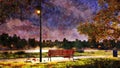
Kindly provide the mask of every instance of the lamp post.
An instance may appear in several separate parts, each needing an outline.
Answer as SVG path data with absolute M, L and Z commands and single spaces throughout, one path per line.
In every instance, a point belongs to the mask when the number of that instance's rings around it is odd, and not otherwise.
M 39 57 L 41 63 L 42 61 L 42 26 L 41 19 L 39 20 L 40 26 L 40 42 L 39 40 L 40 44 L 39 43 L 40 50 L 40 59 Z M 39 9 L 37 9 L 36 12 L 39 16 L 41 18 L 40 12 L 41 13 Z

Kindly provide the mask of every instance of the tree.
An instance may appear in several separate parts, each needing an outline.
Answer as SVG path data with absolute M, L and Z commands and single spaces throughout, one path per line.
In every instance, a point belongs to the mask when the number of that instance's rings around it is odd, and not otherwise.
M 82 48 L 83 47 L 81 43 L 82 43 L 81 40 L 76 39 L 75 43 L 74 41 L 74 46 L 78 49 Z
M 42 43 L 43 47 L 46 47 L 46 42 L 47 41 L 43 40 L 43 45 Z
M 37 45 L 35 39 L 30 39 L 29 37 L 28 43 L 30 46 L 31 47 L 35 48 Z
M 65 38 L 64 37 L 63 42 L 62 48 L 66 49 L 70 49 L 74 47 L 73 46 L 74 43 L 69 41 Z
M 18 37 L 15 33 L 14 36 L 12 38 L 12 43 L 14 47 L 17 47 L 17 45 L 20 39 L 20 37 Z
M 117 47 L 120 48 L 120 40 L 118 41 L 117 42 Z
M 17 43 L 16 48 L 19 49 L 25 49 L 25 47 L 27 44 L 26 40 L 24 39 L 19 39 L 19 41 Z
M 9 37 L 8 34 L 4 33 L 0 36 L 0 43 L 4 46 L 9 46 L 11 44 L 7 41 L 9 41 Z
M 93 22 L 80 23 L 80 25 L 78 27 L 78 31 L 79 33 L 87 35 L 89 38 L 90 39 L 96 39 L 96 41 L 100 41 L 101 40 L 110 38 L 113 39 L 118 40 L 120 36 L 120 20 L 117 18 L 120 18 L 120 16 L 118 14 L 120 11 L 120 3 L 119 5 L 120 1 L 118 0 L 99 0 L 99 2 L 101 9 L 95 16 L 93 19 Z
M 97 14 L 94 18 L 94 20 L 98 23 L 103 23 L 103 25 L 107 32 L 106 31 L 107 35 L 108 36 L 114 38 L 116 41 L 120 36 L 120 27 L 119 29 L 120 25 L 119 27 L 120 23 L 120 15 L 118 15 L 120 11 L 120 0 L 99 0 L 99 3 L 102 8 Z M 107 5 L 105 9 L 105 7 L 106 3 Z
M 118 23 L 119 21 L 117 18 L 119 17 L 118 13 L 120 12 L 120 0 L 98 0 L 99 2 L 100 7 L 101 5 L 102 10 L 100 10 L 97 14 L 94 19 L 99 22 L 102 22 L 107 24 L 108 23 L 111 21 L 116 22 Z

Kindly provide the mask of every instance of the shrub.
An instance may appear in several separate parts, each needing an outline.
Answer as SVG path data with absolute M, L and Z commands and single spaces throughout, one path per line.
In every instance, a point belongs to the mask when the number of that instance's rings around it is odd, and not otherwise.
M 23 51 L 18 51 L 20 52 L 16 52 L 15 54 L 22 55 L 23 54 L 27 54 Z
M 74 65 L 70 67 L 75 68 L 120 68 L 120 65 L 117 64 L 120 64 L 120 61 L 118 60 L 110 59 L 106 58 L 108 59 L 104 59 L 98 58 L 100 59 L 89 59 L 92 60 L 92 63 L 83 65 Z
M 20 51 L 15 53 L 14 52 L 15 58 L 24 58 L 26 53 L 24 51 Z

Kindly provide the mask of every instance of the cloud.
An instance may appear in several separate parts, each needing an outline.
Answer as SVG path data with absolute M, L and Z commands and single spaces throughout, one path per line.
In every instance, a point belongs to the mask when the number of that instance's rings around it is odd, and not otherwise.
M 80 22 L 91 21 L 94 15 L 92 9 L 88 6 L 93 4 L 92 3 L 92 2 L 94 3 L 95 1 L 90 2 L 90 1 L 88 1 L 88 3 L 89 5 L 83 4 L 85 3 L 81 1 L 83 0 L 77 0 L 75 3 L 74 0 L 51 0 L 46 3 L 48 4 L 44 3 L 43 2 L 43 7 L 42 12 L 43 10 L 42 17 L 42 21 L 44 24 L 45 25 L 50 29 L 54 30 L 55 29 L 59 29 L 59 27 L 61 27 L 64 29 L 62 30 L 67 29 L 72 29 L 77 27 L 77 26 Z M 90 5 L 89 3 L 89 2 L 91 3 Z M 86 0 L 85 2 L 87 2 Z M 94 4 L 93 6 L 95 6 Z
M 54 39 L 63 40 L 63 38 L 66 38 L 70 40 L 80 39 L 82 40 L 86 40 L 87 37 L 83 35 L 78 35 L 80 34 L 76 31 L 78 30 L 76 29 L 80 22 L 91 21 L 93 16 L 94 16 L 93 12 L 93 8 L 92 10 L 90 6 L 89 8 L 89 5 L 92 5 L 92 7 L 96 5 L 93 5 L 93 3 L 97 2 L 94 0 L 95 1 L 88 0 L 90 1 L 86 0 L 75 0 L 77 1 L 73 0 L 51 0 L 49 1 L 45 1 L 47 2 L 43 3 L 43 7 L 42 20 L 44 30 L 43 31 L 44 34 L 43 39 L 49 39 L 56 40 Z M 93 7 L 96 8 L 98 7 Z
M 40 35 L 39 31 L 40 33 L 40 31 L 39 27 L 34 26 L 32 23 L 26 20 L 27 21 L 21 21 L 18 19 L 12 19 L 8 21 L 8 22 L 1 25 L 0 24 L 0 29 L 3 29 L 1 30 L 0 31 L 1 35 L 3 33 L 7 33 L 11 36 L 13 36 L 15 34 L 18 36 L 20 36 L 20 38 L 26 38 L 24 39 L 35 38 L 37 40 L 39 40 Z M 69 29 L 65 30 L 61 29 L 61 28 L 54 30 L 49 29 L 47 26 L 42 26 L 42 39 L 45 40 L 53 40 L 53 41 L 57 39 L 58 40 L 62 41 L 64 37 L 65 38 L 71 41 L 72 41 L 78 38 L 78 39 L 83 40 L 87 40 L 87 37 L 83 35 L 79 35 L 79 34 L 76 29 L 72 29 L 68 30 Z
M 11 20 L 7 21 L 8 22 L 1 25 L 0 24 L 0 28 L 3 30 L 0 31 L 1 35 L 3 33 L 7 33 L 11 36 L 13 36 L 15 34 L 18 36 L 20 36 L 20 38 L 26 38 L 24 39 L 35 38 L 37 41 L 39 38 L 39 34 L 40 30 L 39 32 L 39 27 L 34 26 L 32 23 L 27 20 L 26 21 L 22 21 L 18 19 L 9 19 Z
M 65 38 L 69 40 L 69 41 L 73 41 L 77 39 L 83 40 L 87 40 L 87 36 L 83 35 L 80 35 L 77 31 L 77 29 L 67 30 L 61 30 L 55 29 L 57 30 L 51 30 L 46 27 L 43 27 L 43 36 L 42 36 L 44 40 L 54 40 L 52 41 L 56 40 L 60 40 L 61 41 Z
M 79 24 L 80 22 L 91 21 L 91 20 L 94 15 L 93 13 L 96 12 L 97 8 L 96 6 L 97 4 L 96 0 L 42 0 L 46 2 L 43 2 L 42 5 L 42 16 L 41 20 L 42 24 L 42 36 L 43 40 L 54 40 L 58 39 L 59 40 L 63 40 L 63 38 L 65 38 L 72 41 L 73 40 L 78 39 L 83 40 L 87 40 L 87 37 L 84 35 L 79 35 L 76 28 Z M 1 35 L 4 31 L 4 33 L 7 33 L 12 36 L 14 33 L 22 38 L 27 38 L 25 39 L 32 38 L 36 38 L 38 41 L 40 36 L 39 20 L 39 16 L 33 13 L 34 14 L 30 14 L 29 21 L 28 20 L 24 21 L 22 21 L 18 19 L 13 19 L 6 21 L 8 22 L 1 25 L 0 26 L 0 33 Z

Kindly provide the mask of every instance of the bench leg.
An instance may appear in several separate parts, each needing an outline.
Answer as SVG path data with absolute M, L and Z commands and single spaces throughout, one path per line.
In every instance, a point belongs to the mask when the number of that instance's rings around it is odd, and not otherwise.
M 48 57 L 48 62 L 50 58 L 50 62 L 51 61 L 51 57 Z
M 49 62 L 49 58 L 48 56 L 48 60 Z
M 51 62 L 51 58 L 50 56 L 50 60 Z
M 74 61 L 74 57 L 72 56 L 73 61 Z

